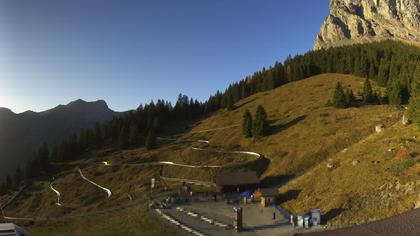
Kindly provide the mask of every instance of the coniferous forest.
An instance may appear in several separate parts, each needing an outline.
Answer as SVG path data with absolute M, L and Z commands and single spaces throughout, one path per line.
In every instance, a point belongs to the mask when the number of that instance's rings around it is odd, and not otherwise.
M 45 144 L 37 150 L 25 168 L 17 170 L 14 177 L 7 177 L 6 182 L 0 185 L 0 194 L 4 194 L 9 189 L 18 187 L 23 180 L 30 180 L 39 176 L 53 176 L 54 172 L 50 167 L 50 162 L 65 162 L 80 158 L 86 151 L 107 147 L 122 149 L 141 146 L 145 146 L 149 149 L 154 148 L 158 134 L 162 132 L 162 127 L 170 122 L 176 122 L 187 121 L 206 116 L 220 109 L 226 108 L 230 110 L 235 109 L 234 104 L 238 101 L 259 92 L 268 91 L 290 82 L 304 79 L 322 73 L 336 73 L 351 74 L 369 79 L 386 88 L 386 94 L 380 94 L 392 105 L 399 105 L 411 102 L 409 111 L 413 121 L 420 121 L 420 112 L 415 108 L 420 106 L 420 48 L 392 41 L 349 46 L 309 52 L 303 55 L 289 56 L 283 63 L 277 62 L 271 67 L 260 70 L 238 82 L 232 84 L 223 92 L 218 91 L 205 102 L 201 102 L 180 94 L 175 105 L 167 101 L 161 100 L 144 105 L 140 105 L 136 110 L 128 112 L 104 124 L 97 124 L 94 128 L 85 130 L 78 134 L 74 134 L 63 141 L 51 147 Z M 337 105 L 346 107 L 344 99 Z M 252 134 L 247 132 L 246 136 Z

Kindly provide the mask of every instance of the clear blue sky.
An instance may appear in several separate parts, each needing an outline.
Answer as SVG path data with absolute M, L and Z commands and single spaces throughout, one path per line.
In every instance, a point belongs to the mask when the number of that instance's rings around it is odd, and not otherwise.
M 141 103 L 160 98 L 174 101 L 180 92 L 203 101 L 217 90 L 224 90 L 228 84 L 239 80 L 259 69 L 272 65 L 276 60 L 281 61 L 289 54 L 303 53 L 311 49 L 322 22 L 328 14 L 329 0 L 141 0 L 134 1 L 119 0 L 0 0 L 0 107 L 7 107 L 16 112 L 22 112 L 27 110 L 40 111 L 80 98 L 89 101 L 101 99 L 106 100 L 111 109 L 121 111 L 135 108 Z

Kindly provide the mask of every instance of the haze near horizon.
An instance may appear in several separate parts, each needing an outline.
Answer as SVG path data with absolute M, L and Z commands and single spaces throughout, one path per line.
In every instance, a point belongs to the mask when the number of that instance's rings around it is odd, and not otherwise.
M 203 101 L 218 90 L 224 90 L 228 85 L 278 61 L 282 61 L 290 54 L 304 53 L 312 48 L 315 37 L 323 20 L 328 14 L 328 0 L 311 1 L 299 0 L 286 2 L 270 0 L 261 2 L 236 0 L 228 1 L 157 1 L 64 1 L 43 0 L 39 1 L 0 1 L 0 28 L 3 32 L 0 37 L 0 107 L 6 107 L 18 113 L 28 110 L 42 111 L 80 98 L 87 101 L 105 100 L 111 109 L 121 111 L 136 108 L 139 104 L 162 98 L 173 102 L 180 92 Z

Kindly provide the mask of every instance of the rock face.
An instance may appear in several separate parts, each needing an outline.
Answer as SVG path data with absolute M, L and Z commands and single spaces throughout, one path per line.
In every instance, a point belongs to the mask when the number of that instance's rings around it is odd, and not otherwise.
M 330 14 L 322 25 L 314 45 L 315 50 L 358 43 L 364 43 L 389 39 L 405 41 L 415 44 L 420 44 L 420 12 L 419 0 L 331 0 L 330 5 Z

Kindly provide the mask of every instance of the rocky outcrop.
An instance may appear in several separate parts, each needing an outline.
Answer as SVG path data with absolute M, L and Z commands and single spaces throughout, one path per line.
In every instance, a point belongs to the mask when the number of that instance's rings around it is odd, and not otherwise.
M 375 41 L 380 41 L 390 39 L 395 40 L 399 40 L 416 44 L 420 44 L 420 11 L 419 0 L 331 0 L 330 5 L 330 14 L 322 25 L 314 45 L 315 50 L 358 43 L 365 43 Z

